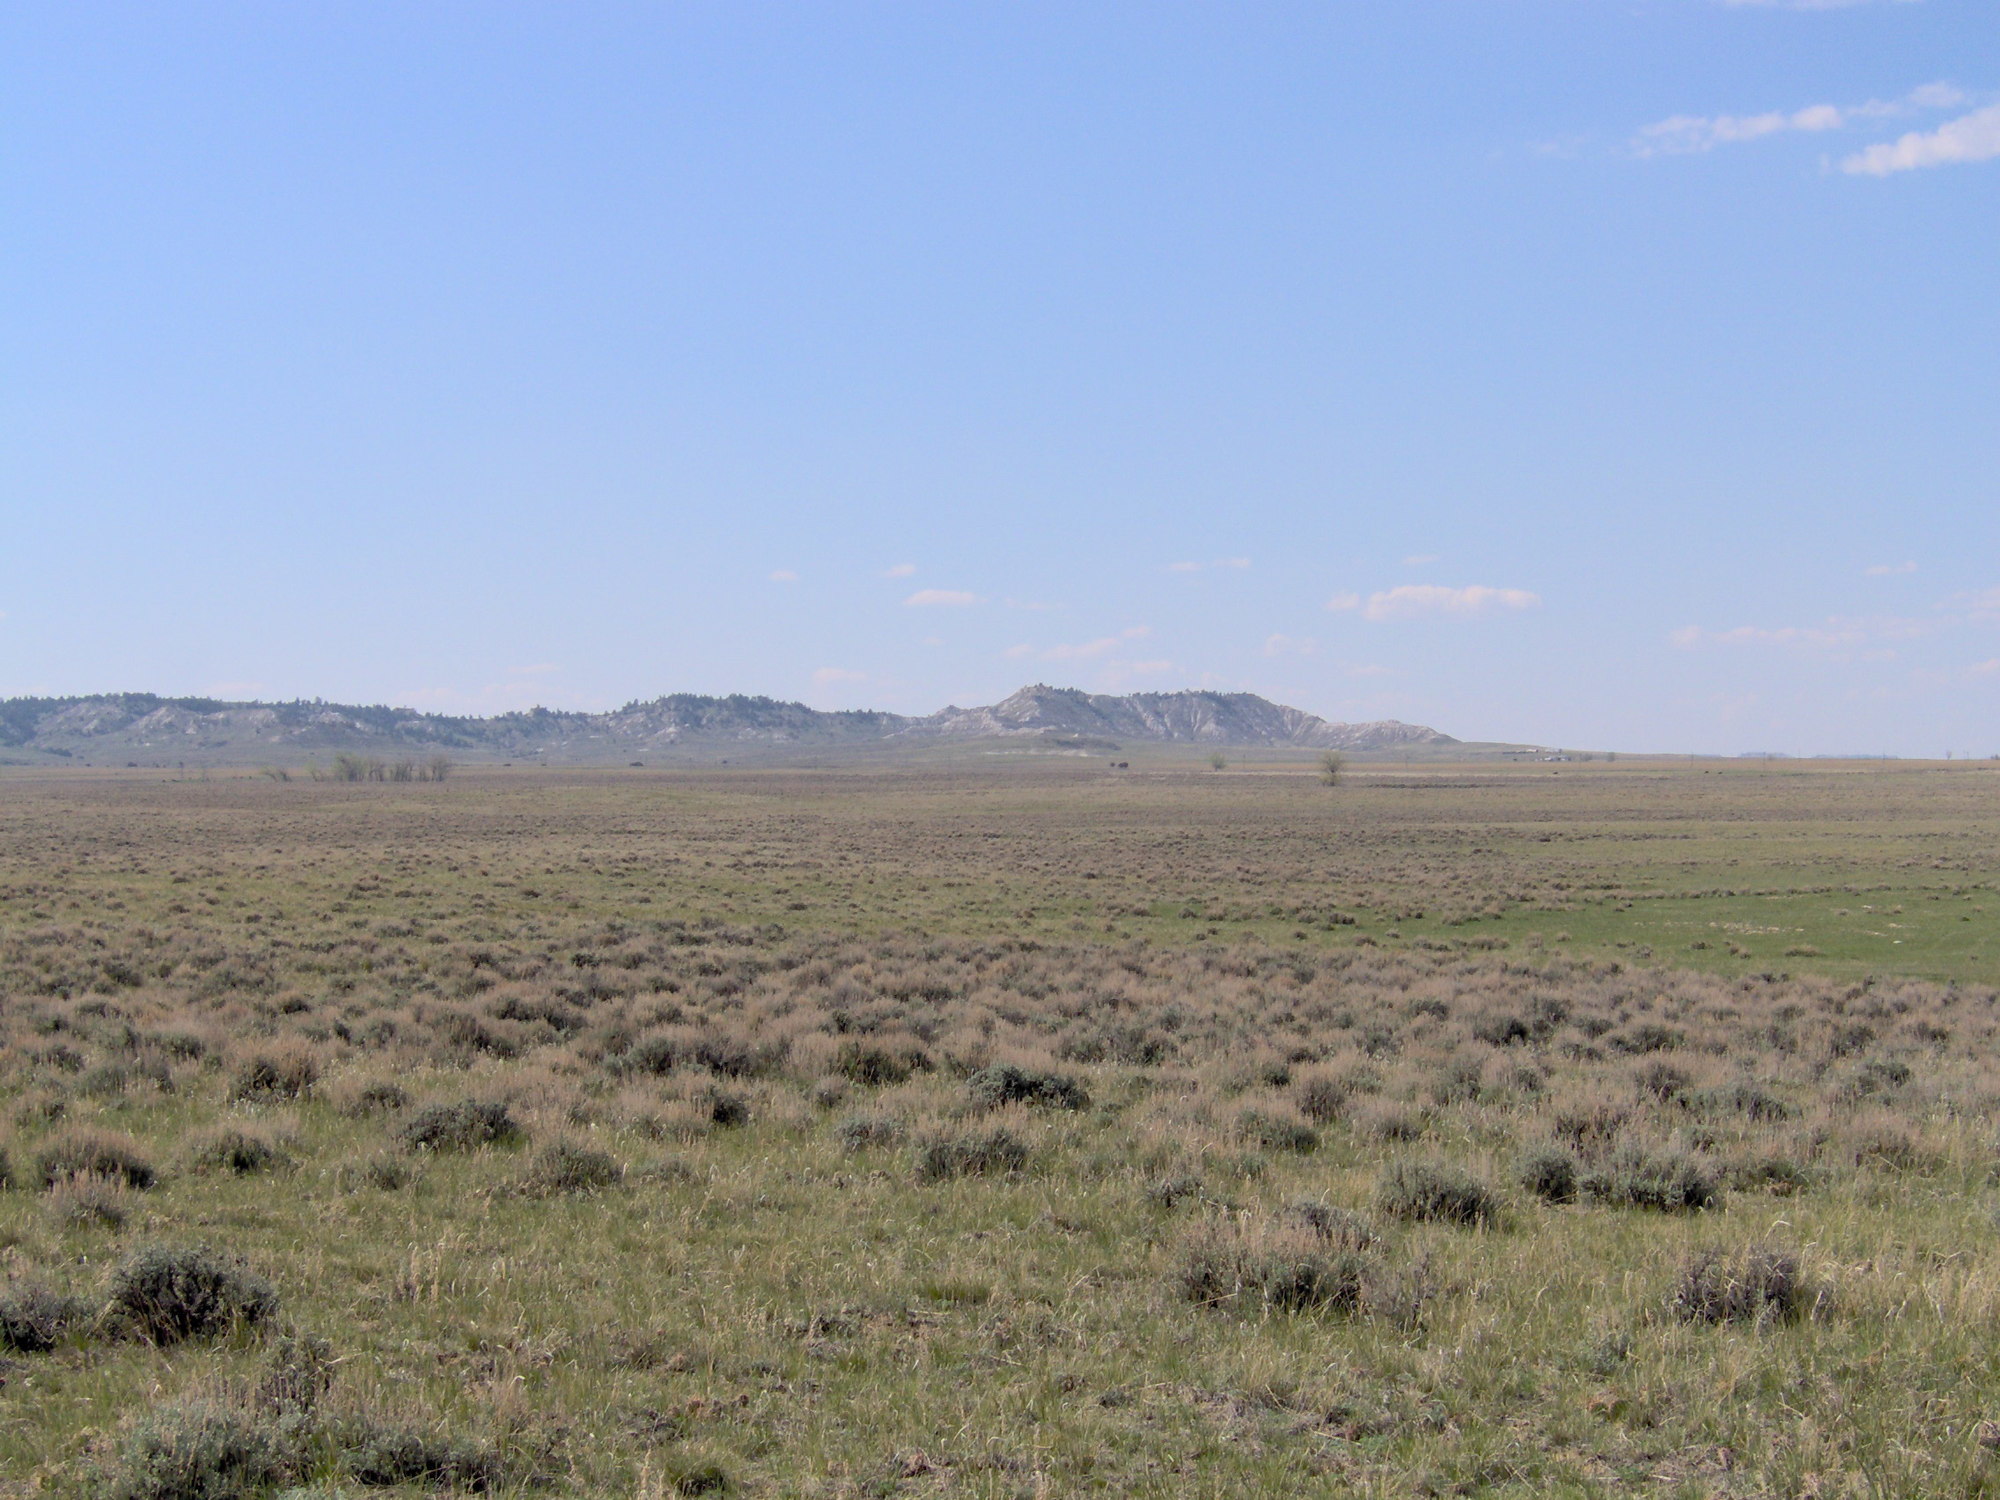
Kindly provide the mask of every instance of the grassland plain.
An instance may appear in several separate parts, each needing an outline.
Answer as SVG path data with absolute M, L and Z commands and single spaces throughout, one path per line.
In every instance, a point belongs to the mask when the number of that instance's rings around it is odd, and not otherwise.
M 1999 770 L 1978 765 L 1370 765 L 1329 791 L 1305 767 L 1136 760 L 1128 773 L 1083 761 L 848 770 L 498 771 L 391 786 L 22 772 L 0 780 L 0 1072 L 9 1188 L 0 1194 L 0 1492 L 147 1497 L 485 1492 L 513 1495 L 1978 1494 L 2000 1484 Z

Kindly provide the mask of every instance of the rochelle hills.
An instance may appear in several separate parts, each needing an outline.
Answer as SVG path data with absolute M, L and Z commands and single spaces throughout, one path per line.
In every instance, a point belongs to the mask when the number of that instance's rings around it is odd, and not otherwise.
M 16 764 L 134 764 L 295 762 L 344 751 L 407 755 L 442 753 L 469 762 L 605 763 L 652 755 L 675 761 L 790 752 L 889 749 L 985 740 L 1062 749 L 1113 750 L 1130 743 L 1370 752 L 1453 747 L 1461 742 L 1430 728 L 1393 721 L 1338 723 L 1246 693 L 1191 691 L 1107 695 L 1035 684 L 987 707 L 948 707 L 924 717 L 865 710 L 824 711 L 763 697 L 672 694 L 599 714 L 537 708 L 481 718 L 309 700 L 269 703 L 133 694 L 0 699 L 0 761 Z

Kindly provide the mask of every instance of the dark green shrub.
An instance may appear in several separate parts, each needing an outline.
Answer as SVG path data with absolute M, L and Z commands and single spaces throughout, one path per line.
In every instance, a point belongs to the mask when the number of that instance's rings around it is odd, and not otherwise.
M 200 1137 L 191 1145 L 189 1162 L 197 1172 L 248 1175 L 282 1164 L 285 1158 L 274 1146 L 260 1137 L 232 1128 L 223 1128 Z
M 155 1246 L 138 1249 L 114 1270 L 110 1286 L 110 1304 L 142 1336 L 161 1346 L 221 1334 L 240 1324 L 258 1324 L 276 1313 L 279 1298 L 270 1283 L 238 1262 L 202 1248 Z
M 834 1060 L 835 1071 L 852 1082 L 868 1087 L 890 1086 L 904 1082 L 916 1071 L 930 1071 L 934 1065 L 930 1055 L 921 1048 L 913 1045 L 897 1048 L 851 1039 L 843 1043 Z
M 897 1145 L 904 1139 L 905 1131 L 901 1123 L 892 1119 L 855 1116 L 841 1121 L 836 1131 L 843 1148 L 850 1152 Z
M 1183 1299 L 1205 1306 L 1233 1306 L 1239 1311 L 1315 1312 L 1354 1312 L 1361 1306 L 1368 1261 L 1358 1252 L 1329 1250 L 1313 1234 L 1276 1232 L 1253 1237 L 1205 1229 L 1190 1236 L 1184 1246 L 1174 1275 Z
M 551 1195 L 589 1192 L 617 1185 L 623 1180 L 623 1169 L 607 1152 L 559 1139 L 540 1149 L 530 1166 L 524 1183 L 529 1192 L 540 1195 Z
M 1317 1132 L 1302 1120 L 1285 1118 L 1254 1110 L 1246 1110 L 1237 1119 L 1237 1133 L 1240 1139 L 1268 1149 L 1307 1153 L 1316 1150 L 1320 1142 Z
M 1378 1183 L 1377 1201 L 1381 1211 L 1391 1217 L 1411 1221 L 1433 1221 L 1459 1224 L 1488 1223 L 1497 1216 L 1498 1205 L 1490 1189 L 1462 1171 L 1436 1163 L 1406 1160 L 1392 1163 Z
M 347 1113 L 357 1117 L 378 1114 L 393 1114 L 407 1107 L 408 1096 L 405 1090 L 393 1082 L 377 1081 L 363 1086 L 353 1095 L 346 1108 Z
M 987 1109 L 1016 1101 L 1042 1107 L 1076 1110 L 1088 1109 L 1090 1097 L 1081 1084 L 1067 1075 L 1055 1073 L 1034 1073 L 1007 1064 L 997 1064 L 978 1070 L 967 1079 L 967 1090 L 974 1104 Z
M 89 1132 L 76 1132 L 64 1136 L 44 1148 L 38 1158 L 38 1173 L 45 1188 L 77 1176 L 115 1178 L 136 1189 L 149 1189 L 157 1179 L 156 1171 L 139 1152 L 136 1145 L 125 1138 Z
M 1685 1265 L 1669 1297 L 1668 1306 L 1672 1314 L 1686 1322 L 1790 1322 L 1818 1303 L 1795 1255 L 1764 1247 L 1754 1247 L 1730 1253 L 1712 1248 L 1696 1255 Z
M 303 1466 L 304 1442 L 288 1423 L 259 1421 L 251 1412 L 214 1402 L 198 1401 L 151 1410 L 134 1421 L 126 1431 L 99 1493 L 109 1500 L 247 1500 L 297 1476 Z
M 349 1434 L 342 1450 L 342 1464 L 348 1476 L 360 1484 L 372 1486 L 413 1485 L 486 1493 L 498 1486 L 504 1475 L 504 1467 L 495 1451 L 463 1439 L 456 1439 L 408 1428 L 370 1427 Z
M 1616 1152 L 1603 1166 L 1583 1179 L 1583 1189 L 1592 1199 L 1618 1206 L 1640 1207 L 1672 1212 L 1708 1209 L 1720 1200 L 1720 1189 L 1714 1177 L 1696 1158 L 1680 1152 L 1650 1153 L 1636 1147 L 1625 1147 Z
M 82 1300 L 58 1293 L 39 1283 L 29 1283 L 15 1288 L 0 1298 L 0 1346 L 20 1352 L 47 1352 L 83 1324 L 89 1313 Z
M 1001 1127 L 986 1133 L 957 1136 L 934 1136 L 920 1144 L 917 1157 L 917 1177 L 925 1182 L 965 1176 L 1002 1174 L 1022 1170 L 1030 1156 L 1028 1146 L 1011 1132 Z
M 1576 1160 L 1569 1152 L 1557 1147 L 1550 1146 L 1531 1151 L 1522 1158 L 1516 1169 L 1516 1181 L 1529 1192 L 1551 1204 L 1567 1204 L 1577 1197 L 1578 1173 Z
M 1295 1102 L 1301 1114 L 1315 1125 L 1325 1126 L 1339 1119 L 1346 1111 L 1351 1091 L 1343 1080 L 1329 1074 L 1319 1073 L 1300 1078 L 1295 1089 Z
M 510 1144 L 522 1139 L 523 1133 L 504 1103 L 465 1100 L 452 1103 L 432 1104 L 421 1109 L 401 1128 L 400 1138 L 408 1149 L 435 1152 L 470 1150 L 485 1146 Z

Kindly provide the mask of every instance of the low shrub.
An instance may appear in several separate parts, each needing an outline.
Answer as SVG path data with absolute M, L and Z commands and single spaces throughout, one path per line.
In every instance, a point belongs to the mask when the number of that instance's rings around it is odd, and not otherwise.
M 1205 1192 L 1205 1185 L 1201 1177 L 1193 1173 L 1181 1172 L 1167 1175 L 1150 1182 L 1144 1190 L 1144 1198 L 1150 1206 L 1164 1210 L 1172 1210 L 1185 1200 L 1201 1198 Z
M 997 1064 L 975 1071 L 967 1080 L 967 1091 L 976 1106 L 986 1108 L 1017 1102 L 1043 1107 L 1071 1110 L 1086 1110 L 1090 1104 L 1089 1094 L 1079 1082 L 1065 1074 L 1031 1072 L 1011 1065 Z
M 1365 1218 L 1349 1210 L 1317 1200 L 1305 1199 L 1290 1203 L 1284 1211 L 1284 1218 L 1303 1227 L 1313 1234 L 1320 1243 L 1358 1252 L 1369 1250 L 1377 1244 L 1378 1237 Z
M 337 1184 L 344 1191 L 355 1191 L 366 1188 L 382 1191 L 399 1191 L 409 1186 L 417 1176 L 410 1163 L 392 1153 L 385 1152 L 360 1161 L 343 1163 L 336 1173 Z
M 55 1291 L 39 1283 L 28 1283 L 14 1288 L 0 1298 L 0 1347 L 21 1352 L 45 1352 L 55 1347 L 86 1321 L 89 1309 L 81 1300 Z
M 80 1174 L 56 1185 L 50 1190 L 48 1202 L 50 1211 L 57 1220 L 72 1228 L 99 1226 L 115 1229 L 123 1227 L 128 1217 L 128 1190 L 120 1179 Z
M 523 1184 L 530 1194 L 544 1196 L 590 1192 L 617 1185 L 623 1180 L 623 1169 L 607 1152 L 564 1140 L 557 1140 L 541 1148 L 530 1165 Z
M 291 1049 L 281 1052 L 252 1055 L 240 1064 L 232 1078 L 230 1097 L 236 1101 L 257 1102 L 276 1100 L 299 1100 L 309 1096 L 318 1082 L 319 1066 L 312 1054 L 302 1049 Z
M 1252 1109 L 1243 1111 L 1238 1117 L 1236 1129 L 1239 1139 L 1268 1149 L 1307 1153 L 1316 1150 L 1320 1142 L 1317 1131 L 1301 1119 L 1290 1119 Z
M 248 1500 L 300 1475 L 305 1454 L 302 1436 L 286 1423 L 259 1420 L 251 1411 L 214 1401 L 200 1400 L 148 1410 L 127 1427 L 97 1492 L 109 1500 Z
M 920 1143 L 917 1154 L 916 1174 L 921 1181 L 935 1181 L 959 1177 L 1010 1173 L 1023 1169 L 1029 1157 L 1029 1147 L 1008 1129 L 1000 1128 L 985 1133 L 953 1136 L 935 1135 Z
M 1247 1231 L 1205 1225 L 1184 1239 L 1173 1275 L 1183 1299 L 1208 1307 L 1230 1307 L 1239 1312 L 1355 1312 L 1362 1304 L 1368 1261 L 1357 1251 L 1332 1249 L 1309 1229 L 1294 1225 L 1266 1225 Z
M 512 1144 L 525 1135 L 504 1103 L 467 1100 L 450 1103 L 436 1103 L 418 1110 L 398 1132 L 404 1145 L 411 1150 L 435 1152 L 471 1150 L 490 1145 Z
M 1522 1158 L 1516 1169 L 1516 1180 L 1522 1188 L 1546 1202 L 1554 1204 L 1567 1204 L 1577 1197 L 1579 1175 L 1576 1161 L 1571 1153 L 1559 1147 L 1550 1146 L 1531 1151 Z
M 896 1048 L 876 1043 L 850 1039 L 842 1044 L 834 1060 L 835 1071 L 848 1080 L 866 1087 L 877 1087 L 901 1084 L 917 1071 L 928 1071 L 935 1065 L 927 1051 L 914 1045 Z
M 1342 1117 L 1346 1111 L 1351 1091 L 1343 1080 L 1328 1073 L 1314 1073 L 1301 1078 L 1295 1083 L 1294 1095 L 1296 1106 L 1307 1120 L 1318 1126 L 1328 1125 Z
M 1583 1190 L 1594 1200 L 1617 1206 L 1649 1208 L 1667 1212 L 1695 1211 L 1709 1208 L 1720 1202 L 1721 1190 L 1713 1174 L 1692 1156 L 1681 1152 L 1652 1153 L 1637 1147 L 1620 1148 L 1602 1167 L 1583 1178 Z
M 157 1179 L 155 1168 L 141 1155 L 137 1145 L 126 1138 L 92 1132 L 72 1132 L 47 1145 L 38 1156 L 37 1170 L 45 1189 L 81 1175 L 119 1180 L 129 1187 L 142 1190 L 152 1187 Z
M 341 1463 L 348 1477 L 367 1486 L 419 1485 L 485 1494 L 498 1486 L 505 1475 L 499 1455 L 490 1448 L 465 1440 L 405 1427 L 387 1427 L 370 1425 L 348 1433 L 343 1444 Z
M 190 1143 L 188 1160 L 194 1171 L 213 1174 L 248 1175 L 284 1164 L 286 1158 L 276 1147 L 262 1137 L 237 1129 L 225 1127 L 198 1136 Z
M 1796 1255 L 1766 1247 L 1753 1247 L 1732 1252 L 1712 1248 L 1698 1253 L 1686 1263 L 1668 1299 L 1669 1312 L 1684 1322 L 1790 1322 L 1818 1304 L 1820 1299 L 1802 1271 Z
M 853 1116 L 842 1120 L 837 1128 L 837 1135 L 844 1150 L 851 1152 L 897 1145 L 903 1140 L 906 1131 L 901 1123 L 892 1119 L 876 1117 Z
M 1406 1221 L 1432 1221 L 1458 1224 L 1489 1223 L 1497 1216 L 1498 1204 L 1490 1189 L 1462 1171 L 1438 1163 L 1404 1160 L 1389 1165 L 1378 1182 L 1377 1202 L 1383 1214 Z
M 239 1263 L 206 1249 L 154 1245 L 137 1250 L 114 1270 L 109 1289 L 111 1305 L 138 1334 L 160 1345 L 219 1335 L 239 1325 L 262 1323 L 277 1312 L 278 1296 L 269 1282 Z

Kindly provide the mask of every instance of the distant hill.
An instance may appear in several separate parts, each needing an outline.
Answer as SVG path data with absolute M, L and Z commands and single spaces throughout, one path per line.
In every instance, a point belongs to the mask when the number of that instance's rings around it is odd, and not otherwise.
M 1337 724 L 1250 694 L 1191 691 L 1113 696 L 1036 684 L 986 708 L 950 707 L 922 718 L 874 711 L 821 711 L 764 697 L 670 695 L 599 714 L 536 709 L 481 718 L 429 714 L 408 709 L 300 700 L 273 704 L 135 694 L 0 700 L 0 748 L 13 763 L 70 760 L 145 764 L 293 762 L 343 751 L 388 755 L 446 754 L 464 760 L 614 761 L 656 754 L 706 758 L 740 750 L 889 747 L 985 738 L 1030 739 L 1111 748 L 1127 742 L 1376 750 L 1460 743 L 1429 728 L 1391 721 Z

